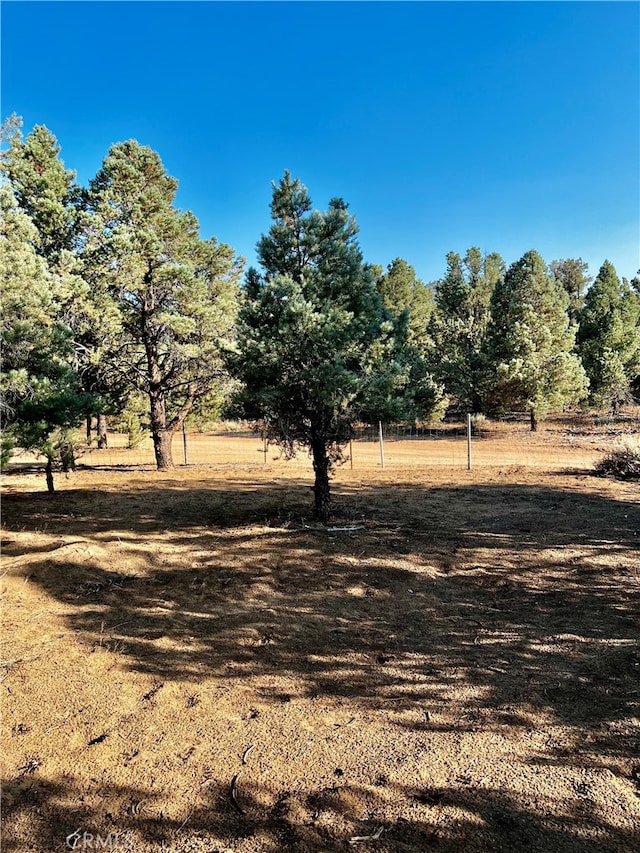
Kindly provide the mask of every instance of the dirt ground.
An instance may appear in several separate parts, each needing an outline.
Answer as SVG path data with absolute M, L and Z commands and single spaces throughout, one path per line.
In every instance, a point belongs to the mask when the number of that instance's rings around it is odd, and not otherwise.
M 608 438 L 558 429 L 484 438 L 475 469 L 401 454 L 399 442 L 386 469 L 357 446 L 358 465 L 338 468 L 334 482 L 335 517 L 326 528 L 311 521 L 311 474 L 308 459 L 182 468 L 162 474 L 141 467 L 84 469 L 57 478 L 57 494 L 47 496 L 42 475 L 21 471 L 3 477 L 3 646 L 0 690 L 3 714 L 3 849 L 9 853 L 102 849 L 176 853 L 368 851 L 620 853 L 640 850 L 640 488 L 594 476 L 585 461 L 597 457 Z M 495 449 L 501 442 L 521 451 L 522 465 Z

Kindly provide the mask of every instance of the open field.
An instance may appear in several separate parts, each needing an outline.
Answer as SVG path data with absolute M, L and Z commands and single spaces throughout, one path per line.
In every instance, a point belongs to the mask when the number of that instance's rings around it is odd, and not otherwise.
M 380 470 L 377 444 L 356 443 L 353 467 L 339 467 L 334 483 L 336 517 L 327 528 L 310 521 L 310 460 L 261 460 L 259 438 L 218 436 L 216 463 L 158 474 L 145 461 L 112 468 L 128 452 L 112 448 L 99 454 L 99 467 L 56 476 L 57 495 L 47 496 L 42 475 L 19 471 L 3 478 L 3 719 L 3 851 L 64 851 L 67 836 L 87 850 L 87 833 L 110 840 L 111 849 L 173 853 L 369 851 L 620 853 L 640 850 L 640 497 L 638 485 L 593 477 L 589 467 L 611 440 L 605 429 L 585 434 L 558 423 L 532 436 L 519 424 L 474 442 L 474 470 L 467 471 L 464 439 L 387 442 L 387 469 Z

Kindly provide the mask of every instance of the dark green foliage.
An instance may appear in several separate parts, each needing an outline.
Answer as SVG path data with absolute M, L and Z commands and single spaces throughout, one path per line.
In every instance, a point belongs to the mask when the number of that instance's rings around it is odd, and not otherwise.
M 61 434 L 76 426 L 91 408 L 94 401 L 83 391 L 77 372 L 72 330 L 66 321 L 67 309 L 75 280 L 59 271 L 53 273 L 45 259 L 35 251 L 39 241 L 38 231 L 26 213 L 19 208 L 9 184 L 0 187 L 1 224 L 0 243 L 0 263 L 3 273 L 3 309 L 0 329 L 2 341 L 1 404 L 5 448 L 12 444 L 46 455 L 49 469 L 48 486 L 53 491 L 52 471 L 54 460 L 69 442 L 59 440 Z
M 436 309 L 433 315 L 430 330 L 433 340 L 433 359 L 435 375 L 460 406 L 475 412 L 481 407 L 481 388 L 484 371 L 482 349 L 489 319 L 491 296 L 496 285 L 504 277 L 504 262 L 498 253 L 483 255 L 477 247 L 471 247 L 462 259 L 457 253 L 451 252 L 447 255 L 447 271 L 445 277 L 437 283 L 435 295 Z
M 411 370 L 405 356 L 407 316 L 395 320 L 384 308 L 373 280 L 373 270 L 365 265 L 356 239 L 357 225 L 341 199 L 332 199 L 326 212 L 313 211 L 307 190 L 287 172 L 274 188 L 271 210 L 274 224 L 258 244 L 258 255 L 264 274 L 251 269 L 247 275 L 245 303 L 240 313 L 239 352 L 232 363 L 265 422 L 269 437 L 291 454 L 300 446 L 312 451 L 315 474 L 315 509 L 317 517 L 326 521 L 329 513 L 329 476 L 332 465 L 341 458 L 342 448 L 351 436 L 353 422 L 367 412 L 370 417 L 386 417 L 404 395 Z
M 74 366 L 83 390 L 93 395 L 100 414 L 116 411 L 124 402 L 127 390 L 120 371 L 110 368 L 105 358 L 110 339 L 119 344 L 119 329 L 112 302 L 100 287 L 87 287 L 88 271 L 82 268 L 79 250 L 85 244 L 89 229 L 84 210 L 85 195 L 74 182 L 75 173 L 66 169 L 59 157 L 60 151 L 56 138 L 46 127 L 37 127 L 23 140 L 19 131 L 20 121 L 14 121 L 9 133 L 10 143 L 2 159 L 2 169 L 9 179 L 19 206 L 30 219 L 37 231 L 37 237 L 33 242 L 34 250 L 46 260 L 50 272 L 58 278 L 57 291 L 65 282 L 65 294 L 59 305 L 58 318 L 63 319 L 73 340 Z
M 51 262 L 59 260 L 62 252 L 72 250 L 75 246 L 80 227 L 81 192 L 75 181 L 75 172 L 66 169 L 59 157 L 60 149 L 55 136 L 44 126 L 36 126 L 24 141 L 16 126 L 12 134 L 9 147 L 2 157 L 1 170 L 8 178 L 19 206 L 30 218 L 37 230 L 39 236 L 35 246 L 36 251 Z
M 384 307 L 396 317 L 404 311 L 408 312 L 408 327 L 407 336 L 409 343 L 415 346 L 423 354 L 431 343 L 429 328 L 431 318 L 434 308 L 434 292 L 417 277 L 414 268 L 401 258 L 396 258 L 387 268 L 385 274 L 380 271 L 376 278 L 376 283 L 383 300 Z
M 640 371 L 640 295 L 629 283 L 620 281 L 613 266 L 609 261 L 604 261 L 593 284 L 586 295 L 583 309 L 580 315 L 580 325 L 578 335 L 578 350 L 590 381 L 590 401 L 598 407 L 609 407 L 615 411 L 620 404 L 629 398 L 631 386 Z
M 191 212 L 182 213 L 173 206 L 178 181 L 168 176 L 157 153 L 133 140 L 113 146 L 91 186 L 88 198 L 91 213 L 90 228 L 83 257 L 85 273 L 97 298 L 113 314 L 102 359 L 132 390 L 145 393 L 149 400 L 152 433 L 158 468 L 172 468 L 171 438 L 198 401 L 205 399 L 215 385 L 228 381 L 220 352 L 232 336 L 241 264 L 229 246 L 199 239 L 198 222 Z
M 569 297 L 568 313 L 571 320 L 576 324 L 579 320 L 579 316 L 584 303 L 584 295 L 592 279 L 588 274 L 588 264 L 580 258 L 576 259 L 565 259 L 553 261 L 549 265 L 551 273 L 562 286 Z
M 486 370 L 484 398 L 488 410 L 497 413 L 507 410 L 524 410 L 530 412 L 532 429 L 536 428 L 538 418 L 543 418 L 550 410 L 559 410 L 584 398 L 587 392 L 587 380 L 578 358 L 573 352 L 575 329 L 570 323 L 567 313 L 568 297 L 565 291 L 548 272 L 543 260 L 537 252 L 529 251 L 509 268 L 504 279 L 496 284 L 491 300 L 491 316 L 484 349 Z
M 54 464 L 72 465 L 73 430 L 85 415 L 121 415 L 128 401 L 141 405 L 151 423 L 158 467 L 171 467 L 171 437 L 188 416 L 210 419 L 223 409 L 233 384 L 226 369 L 228 362 L 244 382 L 244 413 L 264 419 L 269 435 L 291 453 L 301 446 L 312 452 L 316 474 L 316 513 L 325 519 L 329 510 L 329 476 L 357 420 L 428 420 L 440 417 L 447 393 L 466 410 L 529 409 L 532 420 L 584 398 L 586 378 L 574 351 L 575 321 L 579 321 L 578 351 L 591 381 L 591 403 L 614 409 L 640 390 L 640 278 L 621 282 L 607 260 L 588 291 L 587 265 L 579 258 L 554 261 L 547 270 L 540 256 L 530 251 L 506 272 L 501 256 L 470 248 L 463 257 L 450 252 L 445 276 L 434 287 L 423 285 L 408 262 L 397 257 L 386 269 L 365 264 L 358 246 L 356 224 L 342 199 L 333 199 L 325 212 L 314 211 L 305 187 L 287 173 L 273 189 L 271 230 L 257 244 L 261 270 L 247 272 L 238 349 L 227 359 L 234 346 L 241 262 L 229 246 L 200 238 L 196 217 L 175 207 L 177 181 L 167 174 L 157 153 L 133 141 L 113 145 L 88 192 L 76 186 L 74 173 L 64 167 L 56 137 L 39 125 L 23 140 L 17 116 L 3 125 L 0 256 L 3 276 L 1 407 L 3 423 L 3 459 L 15 443 L 46 454 L 51 485 Z M 137 441 L 138 415 L 130 422 L 131 442 Z

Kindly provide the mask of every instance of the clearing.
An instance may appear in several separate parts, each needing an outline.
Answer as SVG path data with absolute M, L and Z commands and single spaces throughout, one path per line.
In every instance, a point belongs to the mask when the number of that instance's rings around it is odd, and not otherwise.
M 89 469 L 57 477 L 57 495 L 45 494 L 43 476 L 23 471 L 4 476 L 2 701 L 4 722 L 3 849 L 11 853 L 96 849 L 105 839 L 115 850 L 262 853 L 356 850 L 371 851 L 620 853 L 640 848 L 640 646 L 638 639 L 640 500 L 638 485 L 597 478 L 588 469 L 608 439 L 557 428 L 531 435 L 520 425 L 478 441 L 476 468 L 467 472 L 464 443 L 455 467 L 437 455 L 444 443 L 396 442 L 384 471 L 358 444 L 354 468 L 340 467 L 333 482 L 336 516 L 327 528 L 310 521 L 311 476 L 309 460 L 259 462 L 256 438 L 229 438 L 227 443 L 251 442 L 246 462 L 158 473 L 141 467 Z M 516 466 L 505 447 L 526 461 Z

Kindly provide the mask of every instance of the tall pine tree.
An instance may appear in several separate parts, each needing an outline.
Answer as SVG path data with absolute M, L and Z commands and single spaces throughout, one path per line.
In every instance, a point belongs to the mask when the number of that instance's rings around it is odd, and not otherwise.
M 579 323 L 579 318 L 584 302 L 585 293 L 592 279 L 588 274 L 588 264 L 580 258 L 576 259 L 564 259 L 552 261 L 550 265 L 550 270 L 558 282 L 563 286 L 569 297 L 569 304 L 568 311 L 570 319 L 575 323 Z
M 29 217 L 39 234 L 36 252 L 46 258 L 50 266 L 60 262 L 63 251 L 73 251 L 81 228 L 81 190 L 75 182 L 75 172 L 66 169 L 60 157 L 60 147 L 54 134 L 46 126 L 36 126 L 24 140 L 19 130 L 21 120 L 16 120 L 10 132 L 9 144 L 1 159 L 0 168 L 10 183 L 18 205 Z
M 481 387 L 483 375 L 482 349 L 489 319 L 489 309 L 492 292 L 497 283 L 503 278 L 505 266 L 500 254 L 494 253 L 483 255 L 477 247 L 470 247 L 463 258 L 451 251 L 447 256 L 447 271 L 443 279 L 437 283 L 435 294 L 435 310 L 433 314 L 430 329 L 433 340 L 433 360 L 436 377 L 453 397 L 459 406 L 476 411 L 481 408 Z
M 382 297 L 385 308 L 397 317 L 403 311 L 408 311 L 408 340 L 423 354 L 431 345 L 429 326 L 434 307 L 434 292 L 417 277 L 414 267 L 402 258 L 396 258 L 388 266 L 386 271 L 377 277 L 377 287 Z
M 83 243 L 85 225 L 83 192 L 75 182 L 75 173 L 66 168 L 60 157 L 60 147 L 55 136 L 45 126 L 37 126 L 23 139 L 20 131 L 21 119 L 13 116 L 7 128 L 8 145 L 2 156 L 1 167 L 11 186 L 19 206 L 29 218 L 38 233 L 33 249 L 45 260 L 50 273 L 57 278 L 58 305 L 70 330 L 75 370 L 84 390 L 93 395 L 99 419 L 106 399 L 121 401 L 123 388 L 107 380 L 101 357 L 109 332 L 114 331 L 112 306 L 108 300 L 101 299 L 98 291 L 87 287 L 78 252 Z
M 525 410 L 530 413 L 531 429 L 535 431 L 539 419 L 544 418 L 550 410 L 559 410 L 586 397 L 588 383 L 580 361 L 573 351 L 576 331 L 567 314 L 568 296 L 564 289 L 548 271 L 543 260 L 537 252 L 529 251 L 509 268 L 503 280 L 497 283 L 491 299 L 491 314 L 484 351 L 486 367 L 484 402 L 489 411 Z
M 612 263 L 606 260 L 601 267 L 594 282 L 587 292 L 580 316 L 580 324 L 578 336 L 578 350 L 590 381 L 590 400 L 595 406 L 611 408 L 615 412 L 620 404 L 629 399 L 631 386 L 640 371 L 640 329 L 638 322 L 640 303 L 638 294 L 627 281 L 621 282 Z
M 117 309 L 119 328 L 116 351 L 111 344 L 106 355 L 115 371 L 136 390 L 149 396 L 150 421 L 157 466 L 160 470 L 173 467 L 171 439 L 198 402 L 208 395 L 217 382 L 227 381 L 221 351 L 233 335 L 241 262 L 228 245 L 200 239 L 197 220 L 190 212 L 182 213 L 174 205 L 178 181 L 168 175 L 157 153 L 133 140 L 113 145 L 87 195 L 91 214 L 84 255 L 85 274 L 105 299 L 108 295 Z
M 39 253 L 40 235 L 32 220 L 18 205 L 10 185 L 0 186 L 0 260 L 3 308 L 0 329 L 3 356 L 0 378 L 0 404 L 4 441 L 11 440 L 22 448 L 32 450 L 45 457 L 48 490 L 54 492 L 53 472 L 55 461 L 71 464 L 72 444 L 68 435 L 94 403 L 83 391 L 76 368 L 73 332 L 66 319 L 69 300 L 68 279 L 57 270 L 50 268 L 46 259 Z

